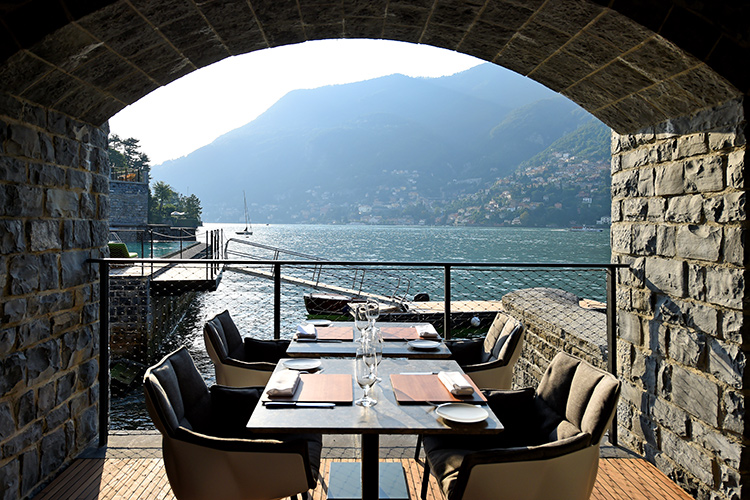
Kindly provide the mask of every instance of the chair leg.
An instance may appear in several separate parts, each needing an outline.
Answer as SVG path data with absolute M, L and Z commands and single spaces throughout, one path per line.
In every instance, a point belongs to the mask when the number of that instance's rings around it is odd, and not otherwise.
M 415 461 L 419 461 L 420 453 L 421 451 L 422 435 L 417 435 L 417 439 L 414 458 Z
M 425 457 L 423 471 L 423 479 L 421 489 L 421 500 L 427 500 L 427 492 L 429 484 L 430 476 L 430 468 L 429 463 Z

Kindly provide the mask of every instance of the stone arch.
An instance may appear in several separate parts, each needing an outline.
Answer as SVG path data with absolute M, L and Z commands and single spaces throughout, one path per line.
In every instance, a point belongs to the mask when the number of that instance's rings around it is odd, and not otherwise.
M 746 218 L 744 177 L 747 77 L 743 64 L 748 59 L 748 5 L 728 1 L 705 3 L 665 0 L 632 3 L 618 0 L 350 0 L 339 1 L 131 0 L 80 2 L 69 0 L 30 0 L 0 4 L 0 142 L 0 287 L 2 291 L 0 439 L 5 454 L 0 462 L 0 481 L 23 498 L 91 442 L 97 427 L 97 276 L 85 259 L 102 256 L 107 237 L 107 196 L 106 119 L 128 104 L 191 71 L 232 55 L 308 40 L 349 37 L 380 38 L 428 44 L 473 55 L 524 74 L 571 98 L 613 128 L 613 259 L 632 264 L 622 275 L 618 301 L 620 374 L 625 382 L 620 423 L 624 443 L 656 462 L 698 497 L 736 498 L 746 486 L 745 349 Z

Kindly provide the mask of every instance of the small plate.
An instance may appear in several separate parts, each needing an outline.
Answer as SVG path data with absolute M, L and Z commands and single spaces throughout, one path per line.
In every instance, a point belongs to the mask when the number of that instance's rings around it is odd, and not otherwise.
M 296 370 L 304 371 L 318 369 L 321 365 L 321 361 L 318 359 L 304 359 L 295 359 L 285 360 L 283 363 L 285 367 L 289 369 Z
M 449 403 L 438 406 L 435 410 L 437 414 L 445 419 L 461 423 L 476 423 L 486 420 L 489 415 L 486 409 L 482 407 L 474 405 L 462 403 Z
M 429 350 L 438 348 L 440 345 L 440 341 L 424 340 L 412 340 L 407 343 L 408 346 L 416 349 Z
M 307 323 L 313 325 L 317 327 L 324 327 L 328 326 L 332 324 L 332 320 L 322 319 L 310 319 L 312 320 L 307 320 Z

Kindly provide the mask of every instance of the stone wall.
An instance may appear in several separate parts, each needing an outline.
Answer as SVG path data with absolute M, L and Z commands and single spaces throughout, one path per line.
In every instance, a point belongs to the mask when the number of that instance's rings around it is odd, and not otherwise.
M 697 499 L 738 499 L 747 496 L 748 455 L 742 437 L 747 435 L 746 406 L 748 341 L 743 312 L 747 298 L 746 247 L 747 223 L 745 173 L 746 147 L 744 102 L 736 101 L 688 118 L 672 120 L 632 135 L 612 135 L 612 248 L 614 261 L 629 264 L 632 269 L 621 272 L 618 293 L 618 367 L 624 386 L 618 415 L 620 442 L 647 457 Z
M 148 223 L 148 201 L 149 187 L 147 183 L 119 181 L 110 180 L 110 214 L 109 221 L 110 227 L 117 228 L 126 228 L 130 227 L 145 228 Z
M 105 257 L 108 228 L 108 186 L 107 131 L 77 122 L 58 113 L 32 106 L 0 93 L 0 311 L 2 318 L 0 329 L 0 471 L 0 499 L 24 498 L 35 491 L 43 481 L 87 447 L 98 436 L 98 279 L 96 267 L 86 263 L 87 259 Z

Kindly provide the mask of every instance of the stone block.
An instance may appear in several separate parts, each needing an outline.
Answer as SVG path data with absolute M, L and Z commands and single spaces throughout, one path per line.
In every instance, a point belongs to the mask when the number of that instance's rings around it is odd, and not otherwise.
M 32 251 L 36 251 L 57 250 L 61 249 L 61 243 L 59 231 L 60 225 L 58 221 L 52 220 L 35 220 L 28 223 L 29 246 Z
M 660 398 L 654 398 L 654 403 L 651 409 L 651 414 L 656 421 L 661 425 L 682 438 L 688 437 L 689 433 L 689 429 L 690 419 L 685 411 Z
M 10 327 L 8 328 L 4 328 L 0 330 L 0 359 L 4 358 L 8 354 L 15 348 L 17 335 L 16 334 L 16 327 Z
M 98 412 L 96 407 L 90 407 L 84 411 L 75 419 L 76 441 L 76 449 L 84 449 L 97 436 Z
M 730 188 L 741 190 L 745 189 L 744 179 L 745 151 L 741 150 L 730 153 L 727 158 L 726 177 L 727 187 Z
M 47 191 L 46 204 L 46 210 L 49 216 L 57 218 L 66 218 L 70 219 L 75 218 L 79 215 L 79 197 L 77 193 L 60 189 L 50 189 Z
M 23 428 L 35 419 L 36 413 L 36 402 L 34 390 L 28 390 L 15 401 L 15 411 L 16 421 L 19 428 Z
M 67 182 L 68 186 L 72 189 L 80 189 L 86 191 L 90 190 L 93 182 L 92 180 L 92 176 L 89 172 L 81 170 L 73 169 L 68 170 Z
M 3 306 L 3 310 L 2 323 L 6 324 L 18 322 L 24 318 L 28 309 L 28 304 L 27 299 L 23 298 L 6 300 Z
M 64 185 L 65 179 L 65 172 L 62 168 L 52 165 L 37 163 L 31 163 L 29 166 L 29 180 L 31 184 L 35 184 L 47 187 L 59 187 Z
M 679 464 L 701 481 L 709 486 L 713 486 L 714 481 L 713 474 L 713 466 L 710 457 L 699 447 L 687 440 L 681 438 L 675 434 L 666 431 L 662 433 L 662 448 L 666 455 Z
M 703 225 L 688 225 L 679 227 L 676 236 L 676 256 L 685 258 L 708 261 L 711 262 L 718 262 L 719 258 L 722 238 L 722 227 Z
M 46 318 L 36 318 L 18 327 L 18 349 L 24 349 L 48 338 L 51 334 L 50 321 Z
M 745 295 L 745 287 L 744 274 L 742 269 L 728 268 L 708 267 L 705 272 L 706 298 L 707 302 L 735 309 L 743 309 L 743 298 Z
M 620 200 L 613 200 L 611 204 L 611 217 L 612 223 L 620 222 L 623 220 L 622 213 L 622 204 Z
M 62 253 L 60 261 L 61 261 L 62 283 L 63 287 L 67 288 L 82 285 L 92 280 L 93 266 L 86 263 L 90 255 L 88 251 L 70 251 Z
M 21 455 L 21 494 L 26 495 L 30 494 L 40 481 L 39 470 L 39 458 L 38 449 L 32 448 Z
M 684 262 L 675 260 L 658 258 L 646 258 L 646 279 L 652 289 L 681 297 L 685 297 L 686 285 L 686 271 Z
M 6 401 L 1 403 L 0 404 L 0 440 L 4 440 L 13 434 L 17 429 L 10 403 Z
M 744 315 L 741 311 L 723 310 L 721 312 L 721 337 L 726 341 L 738 344 L 748 343 L 743 338 Z
M 23 252 L 26 248 L 24 228 L 24 224 L 19 220 L 0 220 L 0 254 L 9 255 L 7 254 Z
M 648 203 L 646 199 L 642 198 L 629 198 L 622 201 L 622 216 L 624 221 L 642 221 L 646 220 L 648 209 Z
M 747 359 L 745 353 L 739 346 L 716 339 L 709 339 L 709 348 L 708 364 L 710 373 L 714 375 L 719 380 L 737 389 L 742 389 L 747 367 Z
M 703 368 L 706 351 L 706 336 L 702 334 L 688 329 L 677 327 L 670 327 L 669 330 L 670 339 L 669 344 L 669 354 L 670 358 L 684 365 L 695 368 Z
M 685 192 L 690 193 L 700 192 L 698 193 L 717 192 L 724 189 L 724 168 L 721 156 L 709 156 L 698 159 L 687 161 L 684 168 L 685 182 Z
M 27 370 L 29 384 L 49 378 L 53 374 L 60 368 L 60 359 L 59 346 L 56 341 L 51 340 L 31 348 L 26 351 L 26 362 L 25 366 Z
M 8 270 L 10 281 L 10 292 L 14 295 L 23 295 L 38 291 L 39 287 L 40 260 L 39 256 L 30 254 L 20 254 L 12 257 L 9 262 Z
M 19 183 L 25 183 L 27 180 L 27 174 L 26 163 L 23 161 L 5 156 L 1 156 L 0 159 L 0 179 L 10 182 Z
M 702 133 L 697 133 L 699 134 L 685 135 L 681 136 L 677 141 L 677 148 L 675 154 L 677 159 L 679 159 L 707 154 L 708 150 L 707 139 L 706 134 Z
M 15 217 L 19 216 L 28 217 L 37 217 L 42 215 L 43 211 L 43 190 L 40 188 L 29 186 L 10 184 L 0 184 L 0 215 Z
M 79 160 L 78 152 L 79 144 L 77 141 L 61 136 L 55 136 L 54 141 L 56 156 L 56 162 L 58 165 L 78 168 Z
M 41 265 L 41 270 L 39 278 L 39 287 L 40 291 L 54 290 L 59 288 L 59 275 L 58 254 L 48 253 L 40 255 Z
M 41 159 L 41 145 L 39 135 L 35 130 L 22 124 L 10 124 L 8 139 L 6 140 L 5 149 L 8 154 L 14 156 L 18 156 L 33 159 Z
M 649 198 L 647 201 L 647 220 L 651 222 L 664 222 L 665 218 L 666 206 L 666 200 L 662 198 Z
M 740 500 L 743 498 L 742 491 L 742 487 L 741 474 L 736 470 L 720 463 L 719 466 L 719 479 L 720 483 L 717 489 L 721 490 L 722 498 L 717 495 L 711 499 L 722 500 L 725 498 L 729 500 Z
M 37 418 L 41 418 L 53 409 L 55 405 L 55 388 L 56 382 L 53 380 L 48 382 L 38 389 L 37 398 Z
M 638 196 L 639 172 L 638 170 L 631 170 L 627 171 L 623 171 L 612 175 L 611 190 L 613 199 L 624 198 L 628 198 Z
M 709 379 L 706 373 L 686 369 L 676 365 L 672 365 L 669 381 L 669 387 L 665 387 L 671 402 L 692 415 L 715 427 L 718 427 L 719 393 L 719 387 Z
M 66 373 L 57 379 L 56 392 L 56 405 L 60 405 L 66 402 L 71 397 L 74 392 L 77 380 L 75 371 L 71 371 Z
M 746 197 L 744 193 L 739 192 L 737 193 L 729 193 L 723 196 L 723 208 L 717 222 L 725 223 L 732 222 L 745 222 L 746 218 Z
M 27 449 L 32 446 L 36 447 L 38 445 L 43 433 L 41 423 L 37 421 L 29 425 L 18 434 L 4 443 L 3 450 L 6 456 L 10 456 L 19 455 L 22 451 Z
M 718 151 L 728 149 L 734 147 L 734 141 L 735 133 L 731 131 L 714 131 L 706 133 L 708 145 L 709 151 Z
M 42 439 L 41 448 L 41 473 L 43 477 L 48 477 L 58 470 L 60 466 L 64 463 L 68 453 L 65 432 L 63 428 L 59 429 L 47 435 Z
M 78 369 L 78 383 L 77 390 L 82 391 L 90 388 L 97 381 L 99 366 L 96 359 L 91 359 L 80 365 Z
M 732 264 L 739 266 L 743 266 L 745 262 L 744 256 L 745 252 L 744 248 L 746 239 L 745 236 L 747 230 L 740 227 L 733 227 L 725 226 L 723 229 L 723 260 L 725 263 Z
M 632 224 L 617 223 L 619 224 L 613 224 L 610 231 L 612 251 L 616 253 L 631 254 L 632 252 Z
M 652 299 L 652 294 L 650 290 L 646 289 L 635 289 L 630 292 L 631 307 L 635 310 L 648 315 L 653 314 Z
M 631 369 L 631 380 L 639 382 L 645 391 L 652 394 L 656 393 L 657 385 L 657 374 L 659 370 L 659 362 L 655 356 L 649 355 L 638 349 L 633 349 L 634 354 Z
M 704 301 L 706 297 L 705 275 L 706 271 L 706 267 L 695 264 L 687 264 L 688 274 L 687 282 L 688 290 L 688 296 L 696 300 Z
M 686 302 L 682 304 L 683 317 L 685 325 L 690 328 L 694 328 L 716 338 L 719 334 L 719 322 L 718 317 L 719 313 L 717 309 L 708 305 L 696 302 Z
M 722 424 L 722 428 L 726 431 L 732 432 L 738 435 L 745 435 L 747 427 L 745 405 L 745 396 L 738 391 L 728 389 L 723 391 L 722 396 L 722 413 L 724 417 Z
M 618 337 L 631 343 L 638 346 L 642 345 L 643 339 L 641 319 L 636 314 L 625 312 L 619 312 L 617 316 L 618 324 Z
M 740 440 L 722 433 L 717 429 L 708 427 L 699 422 L 694 422 L 692 427 L 693 435 L 693 440 L 705 449 L 714 454 L 725 464 L 736 469 L 740 469 L 741 458 L 743 446 Z
M 657 196 L 679 195 L 684 194 L 684 167 L 683 163 L 677 162 L 659 165 L 655 169 L 654 191 Z
M 680 196 L 672 198 L 667 201 L 667 207 L 665 215 L 665 220 L 669 222 L 697 224 L 701 222 L 703 217 L 704 203 L 703 197 L 699 195 L 690 195 L 686 196 Z
M 663 257 L 674 257 L 676 254 L 676 240 L 677 228 L 673 226 L 659 225 L 657 226 L 656 243 L 656 255 Z
M 656 253 L 657 241 L 656 226 L 651 224 L 634 224 L 632 227 L 632 253 L 636 255 L 641 255 L 648 256 Z
M 12 458 L 6 463 L 0 466 L 0 484 L 4 485 L 0 490 L 0 500 L 16 500 L 21 497 L 20 489 L 20 464 L 18 458 Z

